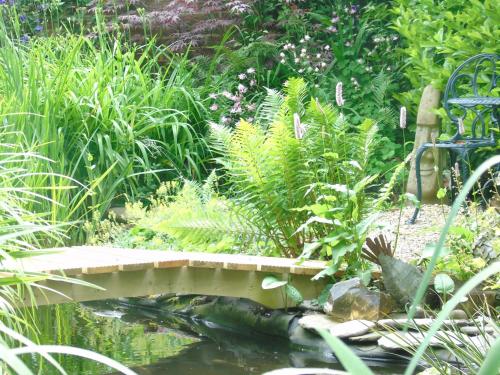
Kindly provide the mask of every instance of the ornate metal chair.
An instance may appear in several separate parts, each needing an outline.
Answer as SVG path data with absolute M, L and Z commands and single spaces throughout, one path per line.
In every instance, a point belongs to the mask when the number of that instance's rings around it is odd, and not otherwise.
M 437 140 L 431 143 L 426 143 L 420 146 L 415 155 L 417 191 L 417 198 L 420 202 L 422 198 L 422 182 L 420 165 L 423 154 L 431 148 L 446 149 L 449 153 L 452 167 L 458 162 L 462 180 L 466 181 L 469 175 L 470 159 L 471 154 L 479 148 L 496 147 L 498 134 L 500 130 L 498 111 L 500 104 L 499 90 L 497 86 L 497 62 L 500 56 L 495 54 L 479 54 L 468 59 L 455 70 L 448 80 L 443 99 L 443 106 L 452 123 L 457 130 L 453 137 L 444 141 Z M 413 224 L 417 217 L 420 209 L 418 206 L 408 223 Z

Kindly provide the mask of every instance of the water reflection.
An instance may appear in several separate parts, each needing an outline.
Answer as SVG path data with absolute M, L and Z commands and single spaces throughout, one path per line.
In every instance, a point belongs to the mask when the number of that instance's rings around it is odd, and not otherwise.
M 42 342 L 69 345 L 90 349 L 110 357 L 134 369 L 137 373 L 145 375 L 176 374 L 230 375 L 249 374 L 259 374 L 274 369 L 285 367 L 321 367 L 340 368 L 331 354 L 308 351 L 291 348 L 288 341 L 255 335 L 246 337 L 213 327 L 208 328 L 203 322 L 187 321 L 179 317 L 160 315 L 154 310 L 125 308 L 109 301 L 83 305 L 73 304 L 45 307 L 39 309 L 39 325 Z M 68 356 L 56 357 L 69 374 L 90 375 L 110 373 L 108 368 L 90 361 Z M 375 373 L 393 374 L 402 373 L 401 369 L 378 367 Z M 44 364 L 43 374 L 51 375 L 57 373 Z

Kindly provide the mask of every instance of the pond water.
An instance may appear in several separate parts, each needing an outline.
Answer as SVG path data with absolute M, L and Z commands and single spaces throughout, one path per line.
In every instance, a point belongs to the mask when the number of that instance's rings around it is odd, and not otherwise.
M 286 367 L 318 367 L 341 368 L 331 354 L 307 351 L 291 347 L 288 341 L 279 339 L 254 335 L 250 337 L 230 332 L 198 322 L 187 321 L 180 317 L 142 308 L 133 308 L 119 304 L 115 300 L 83 304 L 68 304 L 38 308 L 38 315 L 41 343 L 70 345 L 95 351 L 110 357 L 135 370 L 138 374 L 149 375 L 189 374 L 220 375 L 261 374 L 266 371 Z M 91 361 L 68 356 L 55 356 L 69 374 L 88 375 L 113 373 L 109 368 Z M 399 367 L 389 366 L 381 367 L 375 364 L 375 374 L 401 374 L 403 369 Z M 37 366 L 44 365 L 43 374 L 51 375 L 58 373 L 45 364 L 36 363 Z

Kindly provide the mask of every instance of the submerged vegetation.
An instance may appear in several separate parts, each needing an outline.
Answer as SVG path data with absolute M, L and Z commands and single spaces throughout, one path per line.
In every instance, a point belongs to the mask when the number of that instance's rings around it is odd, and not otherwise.
M 358 277 L 362 289 L 379 301 L 413 274 L 421 285 L 395 301 L 395 307 L 412 319 L 418 307 L 435 320 L 421 333 L 423 344 L 412 347 L 408 374 L 413 372 L 421 359 L 441 374 L 498 370 L 498 306 L 477 306 L 471 310 L 462 299 L 472 291 L 497 301 L 499 287 L 499 171 L 497 155 L 477 170 L 473 180 L 460 181 L 459 164 L 444 170 L 445 157 L 434 166 L 440 189 L 435 195 L 444 205 L 453 177 L 460 193 L 438 241 L 419 254 L 410 248 L 411 260 L 392 259 L 404 269 L 389 282 L 385 268 L 377 280 L 378 255 L 398 258 L 404 203 L 423 204 L 405 191 L 408 163 L 414 155 L 406 153 L 414 134 L 423 131 L 413 126 L 420 91 L 429 83 L 440 91 L 460 63 L 476 53 L 497 53 L 499 8 L 491 1 L 415 1 L 411 0 L 267 1 L 239 0 L 231 1 L 171 0 L 161 4 L 151 1 L 76 1 L 0 0 L 0 273 L 0 373 L 42 373 L 46 364 L 63 373 L 50 353 L 76 354 L 99 361 L 124 373 L 133 374 L 123 366 L 91 352 L 65 347 L 42 346 L 33 309 L 16 309 L 30 298 L 39 281 L 54 278 L 93 287 L 83 281 L 50 274 L 25 272 L 17 267 L 16 259 L 44 253 L 46 248 L 79 244 L 104 244 L 118 247 L 260 255 L 325 261 L 325 268 L 310 281 L 328 280 L 327 288 L 313 301 L 304 301 L 292 280 L 266 275 L 262 288 L 286 291 L 295 303 L 326 311 L 331 285 Z M 486 341 L 489 352 L 467 354 L 470 345 L 457 326 L 448 331 L 446 348 L 459 360 L 459 367 L 437 358 L 427 346 L 457 305 L 468 318 L 487 319 L 491 327 L 478 333 L 485 337 L 493 332 L 496 342 Z M 369 238 L 379 226 L 379 212 L 399 203 L 394 249 Z M 337 340 L 324 335 L 347 370 L 359 374 L 369 371 Z M 460 135 L 470 128 L 466 114 L 458 123 Z M 435 108 L 446 126 L 449 122 L 442 108 Z M 461 205 L 468 210 L 452 226 Z M 474 202 L 485 188 L 489 189 L 482 202 Z M 498 147 L 488 147 L 488 154 L 498 154 Z M 365 242 L 372 251 L 366 259 Z M 493 138 L 499 132 L 489 125 Z M 499 96 L 496 87 L 488 93 Z

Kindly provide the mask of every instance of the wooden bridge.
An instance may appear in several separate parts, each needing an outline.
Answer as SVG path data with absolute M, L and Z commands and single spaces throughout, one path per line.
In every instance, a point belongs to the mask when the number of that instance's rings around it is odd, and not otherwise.
M 275 275 L 292 283 L 306 299 L 317 297 L 326 284 L 325 280 L 311 282 L 311 277 L 326 267 L 325 261 L 306 261 L 300 264 L 294 259 L 239 255 L 145 250 L 82 246 L 56 249 L 54 253 L 31 257 L 16 261 L 16 265 L 25 272 L 40 272 L 67 276 L 95 284 L 99 289 L 50 279 L 38 282 L 43 288 L 33 288 L 34 295 L 25 297 L 25 303 L 41 305 L 62 303 L 72 301 L 85 301 L 124 297 L 134 297 L 167 293 L 212 295 L 249 298 L 271 308 L 283 307 L 286 303 L 280 289 L 263 290 L 261 286 L 262 280 L 269 275 Z M 4 262 L 3 267 L 15 266 Z M 46 288 L 54 289 L 60 293 L 51 292 Z

